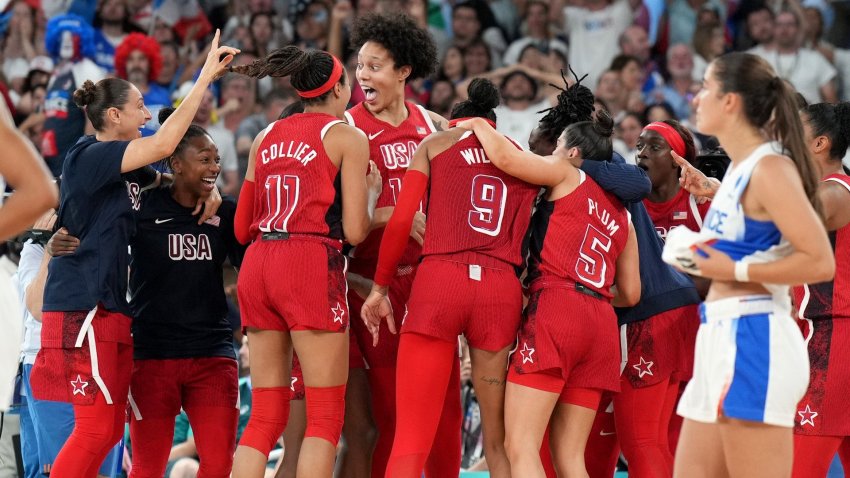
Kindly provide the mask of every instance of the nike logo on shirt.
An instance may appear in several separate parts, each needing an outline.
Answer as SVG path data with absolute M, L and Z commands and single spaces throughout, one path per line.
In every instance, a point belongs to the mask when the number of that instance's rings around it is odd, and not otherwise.
M 175 218 L 169 218 L 167 219 L 155 219 L 155 224 L 160 224 L 168 222 L 174 219 Z
M 371 134 L 368 135 L 368 139 L 371 141 L 372 140 L 384 132 L 384 130 L 381 130 L 381 131 Z

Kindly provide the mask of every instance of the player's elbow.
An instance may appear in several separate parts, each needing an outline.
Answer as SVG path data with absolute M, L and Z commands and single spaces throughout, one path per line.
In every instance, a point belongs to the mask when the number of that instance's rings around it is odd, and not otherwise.
M 809 268 L 808 268 L 812 277 L 807 283 L 817 283 L 829 281 L 834 279 L 836 266 L 834 256 L 831 252 L 818 260 Z
M 633 281 L 625 281 L 617 284 L 618 305 L 625 307 L 635 306 L 640 301 L 641 293 L 640 279 Z
M 362 220 L 352 224 L 353 221 L 343 221 L 343 231 L 347 242 L 353 246 L 357 245 L 365 240 L 369 232 L 371 220 Z

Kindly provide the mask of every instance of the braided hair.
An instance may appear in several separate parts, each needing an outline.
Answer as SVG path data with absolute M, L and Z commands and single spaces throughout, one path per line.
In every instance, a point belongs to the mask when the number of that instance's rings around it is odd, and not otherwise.
M 565 87 L 549 84 L 562 91 L 557 97 L 557 105 L 539 112 L 547 114 L 539 121 L 538 130 L 543 137 L 554 144 L 568 126 L 575 123 L 592 120 L 594 109 L 594 96 L 591 90 L 580 83 L 588 76 L 579 77 L 569 66 L 570 71 L 576 80 L 574 84 L 570 86 L 566 77 L 565 72 L 561 72 Z
M 305 51 L 292 44 L 272 51 L 266 57 L 257 59 L 247 65 L 235 66 L 229 69 L 233 72 L 259 79 L 269 76 L 274 77 L 280 77 L 291 76 L 291 84 L 296 90 L 307 91 L 320 87 L 327 82 L 331 76 L 334 66 L 334 59 L 329 53 L 319 50 L 311 50 Z M 314 98 L 300 98 L 305 106 L 324 102 L 333 89 Z M 345 84 L 346 76 L 344 73 L 340 78 L 340 84 Z

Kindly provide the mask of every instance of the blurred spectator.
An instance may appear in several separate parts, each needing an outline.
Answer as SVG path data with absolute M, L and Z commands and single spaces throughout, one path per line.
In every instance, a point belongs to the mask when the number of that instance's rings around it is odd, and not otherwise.
M 167 89 L 155 83 L 162 67 L 162 59 L 159 45 L 153 38 L 140 33 L 130 33 L 115 50 L 115 68 L 118 77 L 126 80 L 133 84 L 142 94 L 146 108 L 150 111 L 152 117 L 141 130 L 143 136 L 151 136 L 159 129 L 158 110 L 171 105 L 170 95 Z
M 30 4 L 22 0 L 18 0 L 11 5 L 11 16 L 8 21 L 3 52 L 3 72 L 13 90 L 20 93 L 25 78 L 29 68 L 29 64 L 36 56 L 45 54 L 44 39 L 44 32 L 37 29 L 36 19 L 38 10 L 34 9 Z
M 825 39 L 824 23 L 822 13 L 820 9 L 815 7 L 807 7 L 803 9 L 805 20 L 803 47 L 811 49 L 820 53 L 830 62 L 834 64 L 834 51 L 835 47 Z
M 166 42 L 159 42 L 162 65 L 159 74 L 156 79 L 156 84 L 165 89 L 170 96 L 182 82 L 180 81 L 185 67 L 181 60 L 179 46 L 171 40 Z
M 564 8 L 564 25 L 569 37 L 569 64 L 579 75 L 588 74 L 587 84 L 597 84 L 601 75 L 619 52 L 618 40 L 620 36 L 633 21 L 633 9 L 640 5 L 640 0 L 586 0 L 582 6 L 568 6 Z
M 437 48 L 438 58 L 442 58 L 445 54 L 450 44 L 449 39 L 444 28 L 435 25 L 429 21 L 429 11 L 430 7 L 429 0 L 407 0 L 404 10 L 420 27 L 428 30 L 432 37 Z M 362 1 L 357 4 L 362 7 Z M 358 8 L 358 13 L 362 13 Z
M 526 6 L 525 20 L 523 26 L 524 36 L 511 43 L 504 54 L 503 62 L 506 66 L 518 62 L 522 52 L 530 45 L 536 45 L 541 51 L 560 50 L 565 57 L 568 53 L 568 49 L 565 43 L 554 37 L 549 21 L 550 15 L 550 7 L 548 3 L 541 0 L 530 0 Z
M 764 4 L 761 4 L 750 11 L 745 18 L 745 25 L 747 37 L 743 42 L 747 47 L 751 47 L 761 46 L 765 48 L 771 48 L 773 43 L 774 33 L 774 21 L 775 19 L 774 12 Z
M 622 94 L 623 89 L 620 78 L 619 72 L 611 70 L 607 70 L 600 75 L 594 95 L 605 104 L 604 110 L 607 110 L 616 121 L 621 115 L 625 108 L 624 96 Z
M 214 102 L 213 93 L 208 89 L 205 93 L 201 103 L 194 117 L 193 123 L 203 127 L 209 134 L 215 144 L 218 148 L 221 172 L 216 182 L 223 195 L 238 196 L 239 182 L 238 164 L 233 133 L 225 128 L 218 122 L 213 122 Z
M 447 118 L 451 117 L 451 109 L 458 100 L 455 89 L 454 83 L 446 79 L 438 79 L 432 86 L 428 101 L 426 105 L 427 109 L 443 117 Z
M 256 105 L 256 82 L 253 78 L 233 73 L 228 73 L 220 81 L 219 120 L 225 128 L 235 134 L 241 122 L 253 113 Z
M 493 110 L 497 116 L 497 130 L 513 139 L 527 149 L 529 136 L 543 115 L 542 111 L 550 107 L 551 103 L 548 99 L 538 100 L 538 86 L 536 80 L 525 72 L 517 69 L 505 75 L 500 84 L 500 91 L 502 104 Z
M 79 16 L 68 14 L 51 19 L 47 27 L 46 45 L 49 53 L 57 65 L 54 78 L 50 81 L 45 102 L 45 117 L 44 130 L 40 146 L 41 153 L 54 177 L 60 177 L 65 153 L 84 133 L 93 134 L 93 130 L 87 121 L 83 112 L 72 100 L 73 93 L 85 80 L 89 79 L 95 82 L 105 77 L 105 72 L 94 63 L 94 29 Z
M 690 49 L 687 45 L 680 43 L 670 47 L 667 52 L 667 70 L 669 74 L 669 80 L 664 86 L 657 90 L 653 96 L 653 100 L 665 102 L 671 106 L 674 112 L 674 119 L 686 119 L 690 116 L 691 106 L 695 93 L 699 91 L 699 84 L 695 84 L 693 79 L 694 57 Z
M 650 45 L 646 30 L 642 27 L 635 25 L 631 25 L 620 35 L 619 42 L 622 54 L 634 57 L 639 61 L 639 66 L 643 73 L 643 82 L 640 89 L 643 93 L 648 93 L 663 85 L 663 79 L 658 72 L 657 66 L 650 56 Z
M 837 101 L 836 77 L 838 72 L 820 53 L 800 46 L 801 20 L 794 12 L 787 10 L 776 15 L 774 38 L 774 48 L 767 48 L 760 45 L 750 51 L 762 57 L 774 68 L 778 76 L 789 81 L 805 98 L 810 104 L 822 102 L 828 102 L 833 103 Z
M 296 99 L 293 94 L 284 90 L 276 89 L 263 96 L 262 107 L 262 112 L 247 117 L 241 122 L 235 135 L 236 141 L 236 153 L 239 160 L 239 165 L 238 169 L 241 175 L 246 170 L 248 155 L 255 137 L 270 124 L 277 120 L 284 108 L 293 103 Z
M 717 16 L 721 18 L 725 17 L 724 3 L 718 0 L 672 0 L 669 6 L 668 14 L 669 22 L 669 44 L 683 43 L 688 44 L 690 43 L 697 25 L 698 13 L 702 11 L 706 7 L 717 12 Z
M 16 103 L 16 124 L 20 124 L 20 121 L 40 107 L 44 107 L 44 94 L 46 94 L 46 89 L 54 68 L 54 63 L 49 57 L 41 56 L 33 59 L 30 63 L 30 68 L 23 82 L 20 98 Z M 34 98 L 34 91 L 39 88 L 41 89 L 41 98 Z
M 693 42 L 693 47 L 694 51 L 693 60 L 694 65 L 692 73 L 692 78 L 697 82 L 701 83 L 708 64 L 716 58 L 724 53 L 726 49 L 724 31 L 720 24 L 704 24 L 697 27 L 694 33 Z
M 95 62 L 102 68 L 110 73 L 115 72 L 115 51 L 131 31 L 126 4 L 125 0 L 101 0 L 94 23 L 95 29 L 95 47 L 96 51 Z
M 489 7 L 493 14 L 496 25 L 501 31 L 503 35 L 503 39 L 507 40 L 506 45 L 512 40 L 516 39 L 519 35 L 520 19 L 519 13 L 517 7 L 517 1 L 513 0 L 487 0 Z
M 640 113 L 630 111 L 626 113 L 620 121 L 615 125 L 615 137 L 613 141 L 613 150 L 618 153 L 630 164 L 636 164 L 637 144 L 640 135 L 645 124 L 645 121 Z
M 444 80 L 449 81 L 455 85 L 462 81 L 466 77 L 465 62 L 464 54 L 459 47 L 452 45 L 447 48 L 438 67 L 435 79 L 438 81 Z
M 275 16 L 273 12 L 259 12 L 252 14 L 249 25 L 249 32 L 252 42 L 254 55 L 261 58 L 267 56 L 270 51 L 275 48 L 277 42 L 275 24 Z
M 298 11 L 293 15 L 292 10 L 290 14 L 292 22 L 295 26 L 295 33 L 294 44 L 303 49 L 327 49 L 328 29 L 330 14 L 330 9 L 328 5 L 322 1 L 318 0 L 306 2 L 297 2 L 295 6 L 302 6 L 303 10 Z
M 465 75 L 468 78 L 479 76 L 494 69 L 493 58 L 493 52 L 483 40 L 479 39 L 475 39 L 464 47 L 464 54 L 463 58 Z
M 667 103 L 663 102 L 661 103 L 653 103 L 646 108 L 643 114 L 647 124 L 649 123 L 670 120 L 675 120 L 677 119 L 673 108 Z
M 465 0 L 454 5 L 452 16 L 452 44 L 465 49 L 468 55 L 469 48 L 480 40 L 489 48 L 490 63 L 495 67 L 500 66 L 502 57 L 507 45 L 503 35 L 497 26 L 491 9 L 485 0 Z M 475 74 L 468 71 L 467 74 L 471 76 Z
M 611 64 L 610 70 L 619 73 L 621 89 L 620 94 L 621 98 L 620 102 L 628 111 L 642 111 L 645 107 L 642 90 L 645 79 L 645 73 L 638 58 L 628 55 L 621 54 L 614 58 Z

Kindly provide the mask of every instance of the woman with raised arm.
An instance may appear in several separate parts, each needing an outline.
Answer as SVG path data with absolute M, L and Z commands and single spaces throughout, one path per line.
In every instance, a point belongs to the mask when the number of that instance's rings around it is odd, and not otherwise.
M 545 476 L 539 453 L 544 434 L 551 420 L 550 440 L 556 470 L 560 476 L 586 476 L 584 457 L 585 446 L 603 390 L 619 391 L 618 345 L 619 341 L 614 306 L 631 306 L 639 301 L 641 284 L 638 268 L 637 240 L 627 212 L 621 202 L 601 188 L 573 164 L 585 160 L 609 160 L 613 155 L 611 139 L 613 120 L 602 110 L 595 120 L 571 124 L 559 138 L 553 155 L 545 157 L 518 150 L 483 120 L 473 119 L 457 125 L 472 129 L 481 142 L 490 161 L 502 171 L 525 181 L 546 186 L 545 200 L 539 203 L 533 219 L 527 282 L 531 293 L 510 367 L 505 402 L 506 447 L 513 476 L 538 478 Z
M 290 45 L 232 71 L 257 78 L 289 76 L 304 105 L 304 112 L 274 122 L 254 139 L 236 217 L 236 235 L 242 244 L 254 240 L 247 250 L 238 281 L 239 303 L 251 353 L 252 414 L 235 453 L 233 475 L 242 478 L 263 477 L 268 454 L 285 428 L 289 414 L 291 354 L 296 350 L 304 378 L 307 424 L 296 472 L 297 477 L 331 476 L 343 422 L 349 354 L 349 319 L 346 278 L 347 260 L 341 251 L 344 240 L 356 245 L 366 237 L 371 224 L 375 203 L 381 190 L 380 175 L 373 163 L 369 172 L 369 152 L 367 136 L 342 120 L 351 93 L 350 82 L 340 61 L 325 51 L 304 51 Z
M 489 162 L 478 139 L 470 132 L 453 126 L 467 117 L 483 118 L 495 124 L 496 116 L 492 109 L 499 105 L 498 89 L 487 79 L 474 79 L 469 85 L 469 99 L 454 106 L 449 131 L 434 133 L 421 143 L 404 178 L 402 191 L 383 236 L 374 287 L 361 312 L 377 341 L 382 318 L 388 319 L 390 331 L 395 331 L 388 289 L 405 248 L 415 214 L 427 188 L 432 192 L 428 207 L 429 233 L 423 245 L 423 257 L 407 308 L 399 346 L 397 392 L 397 426 L 386 476 L 419 478 L 432 448 L 452 445 L 434 442 L 456 355 L 458 335 L 463 334 L 469 344 L 473 370 L 473 381 L 479 402 L 484 433 L 483 446 L 491 476 L 510 477 L 510 468 L 504 448 L 504 395 L 509 351 L 513 347 L 521 317 L 522 293 L 516 270 L 524 268 L 523 245 L 529 225 L 533 203 L 541 189 L 504 173 Z
M 691 273 L 713 279 L 705 302 L 700 306 L 701 324 L 697 336 L 693 377 L 679 402 L 678 413 L 685 418 L 677 450 L 674 477 L 766 477 L 789 476 L 792 470 L 794 425 L 799 400 L 804 396 L 809 379 L 809 364 L 804 340 L 792 318 L 789 285 L 827 281 L 834 276 L 835 264 L 825 229 L 817 213 L 820 202 L 817 197 L 819 174 L 807 148 L 794 92 L 762 58 L 746 53 L 730 53 L 711 62 L 704 76 L 703 88 L 695 100 L 698 130 L 715 136 L 732 160 L 699 233 L 677 227 L 667 234 L 663 260 Z
M 73 402 L 75 411 L 75 428 L 53 465 L 52 473 L 65 477 L 94 477 L 105 455 L 123 434 L 132 363 L 131 313 L 127 301 L 128 244 L 135 227 L 133 212 L 139 208 L 139 183 L 131 176 L 124 175 L 171 155 L 189 126 L 205 90 L 224 70 L 238 50 L 218 44 L 218 31 L 198 80 L 187 98 L 153 137 L 141 138 L 140 129 L 150 117 L 140 92 L 129 82 L 114 78 L 101 80 L 97 84 L 87 81 L 74 94 L 74 100 L 86 113 L 96 131 L 96 135 L 83 137 L 68 151 L 63 168 L 63 181 L 57 225 L 80 240 L 79 248 L 72 254 L 55 258 L 50 262 L 43 307 L 42 347 L 32 371 L 32 388 L 37 399 Z

